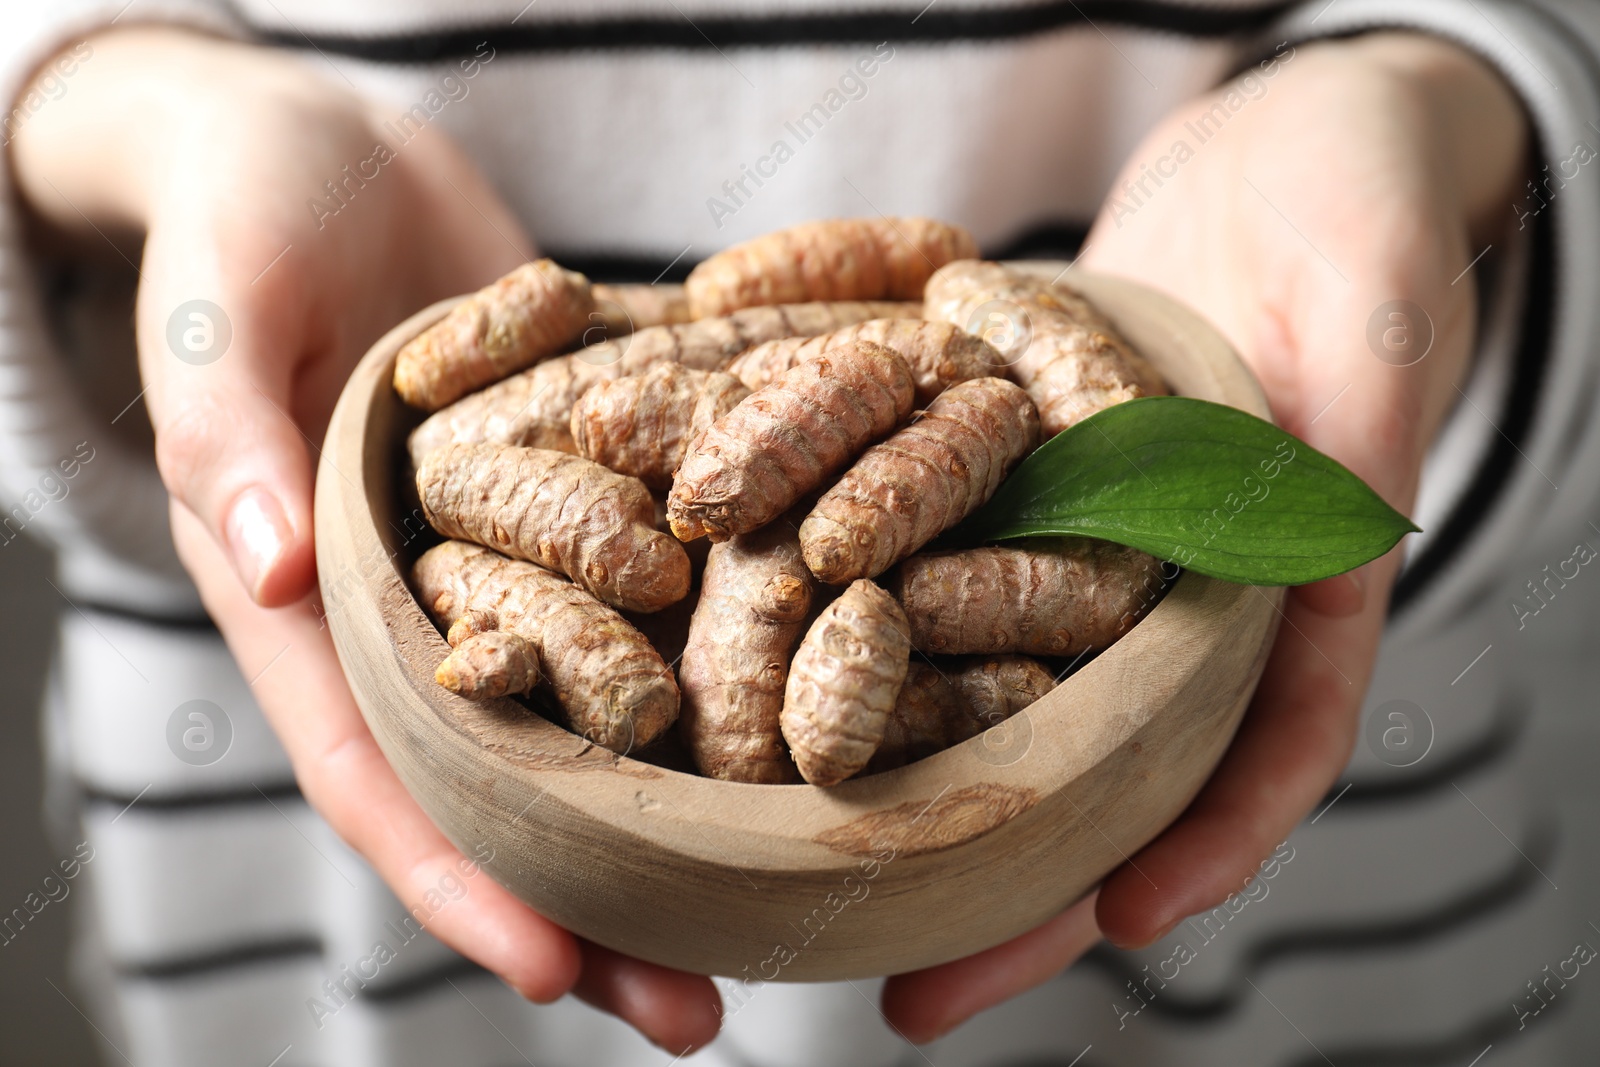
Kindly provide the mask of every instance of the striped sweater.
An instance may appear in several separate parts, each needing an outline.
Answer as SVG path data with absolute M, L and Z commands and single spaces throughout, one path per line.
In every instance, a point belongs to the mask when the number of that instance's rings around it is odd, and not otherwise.
M 1600 883 L 1581 836 L 1600 799 L 1569 741 L 1594 738 L 1577 708 L 1594 667 L 1581 638 L 1600 611 L 1572 569 L 1573 543 L 1593 541 L 1600 458 L 1592 319 L 1600 305 L 1600 186 L 1573 159 L 1600 142 L 1600 9 L 1582 1 L 1430 0 L 1193 3 L 1174 0 L 884 0 L 868 8 L 818 0 L 463 0 L 447 7 L 424 0 L 68 0 L 3 14 L 6 99 L 47 55 L 94 62 L 84 35 L 113 21 L 173 21 L 280 47 L 387 106 L 392 152 L 429 124 L 457 138 L 548 253 L 601 279 L 673 277 L 721 246 L 807 217 L 923 213 L 969 225 L 988 255 L 1068 255 L 1108 194 L 1137 207 L 1138 187 L 1112 188 L 1120 164 L 1160 115 L 1241 66 L 1319 37 L 1405 26 L 1448 37 L 1487 57 L 1524 98 L 1542 158 L 1510 240 L 1482 258 L 1481 346 L 1474 373 L 1424 472 L 1419 521 L 1368 711 L 1367 735 L 1402 728 L 1429 742 L 1408 766 L 1381 743 L 1360 743 L 1346 778 L 1239 893 L 1141 954 L 1099 949 L 1058 978 L 921 1051 L 907 1048 L 877 1016 L 873 983 L 728 988 L 724 1038 L 693 1060 L 711 1064 L 1187 1064 L 1576 1063 L 1599 1043 L 1600 978 L 1587 977 L 1577 945 L 1600 945 L 1585 908 Z M 300 800 L 285 759 L 177 565 L 142 419 L 126 328 L 130 278 L 30 258 L 7 187 L 0 215 L 0 537 L 41 536 L 57 546 L 66 612 L 46 717 L 50 763 L 80 828 L 60 845 L 82 894 L 81 996 L 120 1054 L 139 1064 L 665 1063 L 626 1029 L 572 1002 L 534 1009 L 438 945 Z M 384 165 L 377 156 L 350 160 L 305 207 L 325 227 Z M 197 721 L 228 733 L 223 758 L 177 760 L 167 732 Z M 64 67 L 0 121 L 6 139 L 72 83 Z M 32 906 L 0 918 L 0 939 L 22 935 Z

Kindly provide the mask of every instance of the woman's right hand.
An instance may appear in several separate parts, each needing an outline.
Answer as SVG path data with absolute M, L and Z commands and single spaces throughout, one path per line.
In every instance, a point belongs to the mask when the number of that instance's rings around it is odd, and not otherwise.
M 174 535 L 181 557 L 286 750 L 307 800 L 375 869 L 409 908 L 464 859 L 403 789 L 359 715 L 318 612 L 311 521 L 314 456 L 340 389 L 359 356 L 383 331 L 434 300 L 481 286 L 533 255 L 530 241 L 491 187 L 442 132 L 425 126 L 399 145 L 381 113 L 336 75 L 270 51 L 161 27 L 110 31 L 79 45 L 69 90 L 31 116 L 11 143 L 11 161 L 21 197 L 45 221 L 91 240 L 119 231 L 145 235 L 135 327 L 159 470 L 172 497 Z M 440 911 L 428 928 L 443 942 L 496 973 L 529 1000 L 549 1002 L 571 991 L 628 1021 L 673 1053 L 708 1042 L 717 1032 L 718 997 L 709 980 L 633 960 L 575 939 L 487 878 L 471 878 L 469 894 Z

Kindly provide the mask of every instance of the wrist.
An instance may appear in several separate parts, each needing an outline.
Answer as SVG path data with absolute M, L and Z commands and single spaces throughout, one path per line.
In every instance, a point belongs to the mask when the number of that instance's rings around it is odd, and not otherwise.
M 10 160 L 23 201 L 46 219 L 70 231 L 90 225 L 135 230 L 146 228 L 176 169 L 202 164 L 220 123 L 237 122 L 243 112 L 239 87 L 274 80 L 287 84 L 293 77 L 283 59 L 260 50 L 178 27 L 138 26 L 108 29 L 68 47 L 37 70 L 20 96 L 36 92 L 62 59 L 77 57 L 78 66 L 69 88 L 40 108 L 9 142 Z
M 174 30 L 133 28 L 96 34 L 63 50 L 33 73 L 18 99 L 47 92 L 46 80 L 70 55 L 83 57 L 69 90 L 42 107 L 9 143 L 10 161 L 22 198 L 41 215 L 67 229 L 81 228 L 83 221 L 130 229 L 142 227 L 150 182 L 149 161 L 162 147 L 149 142 L 165 128 L 166 111 L 150 71 L 162 70 L 162 52 L 173 47 Z

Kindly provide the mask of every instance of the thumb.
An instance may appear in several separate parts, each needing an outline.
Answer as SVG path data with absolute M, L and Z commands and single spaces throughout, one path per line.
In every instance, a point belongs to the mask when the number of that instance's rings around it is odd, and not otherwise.
M 309 593 L 315 574 L 311 517 L 313 471 L 309 442 L 293 418 L 292 390 L 304 334 L 302 305 L 281 287 L 257 293 L 247 286 L 230 286 L 195 270 L 165 275 L 147 249 L 145 277 L 138 299 L 139 348 L 160 473 L 170 493 L 198 516 L 224 550 L 245 589 L 262 606 L 282 606 Z

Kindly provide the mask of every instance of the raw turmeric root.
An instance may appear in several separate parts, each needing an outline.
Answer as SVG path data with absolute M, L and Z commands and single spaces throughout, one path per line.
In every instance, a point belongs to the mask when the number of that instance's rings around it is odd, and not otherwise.
M 686 286 L 691 311 L 696 318 L 719 315 L 750 306 L 821 300 L 918 300 L 931 272 L 948 262 L 976 257 L 976 242 L 963 228 L 923 218 L 876 218 L 815 221 L 780 230 L 724 250 L 701 262 L 690 274 Z
M 577 452 L 570 430 L 571 411 L 579 398 L 595 385 L 643 372 L 660 362 L 674 362 L 698 371 L 720 370 L 743 350 L 765 341 L 788 336 L 812 336 L 870 319 L 920 316 L 921 304 L 873 302 L 865 303 L 817 303 L 745 309 L 723 318 L 641 329 L 633 335 L 591 345 L 570 355 L 551 359 L 463 399 L 436 413 L 413 432 L 408 443 L 414 466 L 429 452 L 448 443 L 499 443 Z
M 954 385 L 931 404 L 920 418 L 869 450 L 820 499 L 799 530 L 807 567 L 821 580 L 833 584 L 877 576 L 973 512 L 992 495 L 1012 466 L 1034 449 L 1039 437 L 1038 415 L 1024 390 L 1000 378 L 981 378 Z
M 692 574 L 696 576 L 702 573 L 712 544 L 707 538 L 690 542 L 679 542 L 683 547 L 690 560 Z M 665 494 L 653 494 L 655 508 L 654 527 L 671 537 L 670 522 L 667 515 L 667 503 Z
M 653 527 L 655 504 L 645 485 L 590 461 L 555 451 L 499 445 L 451 445 L 429 454 L 417 474 L 417 485 L 425 517 L 434 528 L 448 537 L 471 541 L 564 574 L 605 603 L 632 611 L 655 611 L 685 597 L 690 587 L 690 564 L 681 544 Z
M 609 284 L 597 283 L 592 286 L 594 309 L 590 317 L 590 326 L 601 326 L 604 338 L 618 338 L 654 326 L 680 324 L 691 320 L 684 286 L 670 283 L 644 284 Z
M 574 405 L 570 426 L 579 454 L 614 471 L 637 478 L 653 489 L 670 489 L 673 475 L 693 438 L 751 393 L 738 379 L 724 372 L 691 370 L 678 363 L 663 362 L 638 375 L 602 383 L 586 392 Z
M 950 680 L 960 694 L 980 731 L 995 726 L 1039 700 L 1056 686 L 1057 680 L 1052 672 L 1036 660 L 1020 655 L 995 656 L 967 658 L 959 661 L 949 673 Z
M 680 729 L 702 774 L 723 780 L 780 784 L 798 781 L 798 773 L 783 743 L 779 725 L 790 661 L 812 602 L 814 580 L 804 565 L 793 526 L 781 522 L 712 546 L 679 671 L 683 702 Z
M 413 466 L 418 468 L 429 453 L 450 444 L 494 443 L 554 450 L 575 454 L 577 450 L 570 433 L 570 414 L 576 399 L 596 384 L 622 376 L 616 365 L 593 365 L 567 355 L 551 359 L 466 397 L 432 415 L 412 432 L 407 443 Z
M 539 679 L 537 657 L 531 645 L 522 637 L 501 631 L 486 631 L 453 643 L 453 650 L 439 666 L 434 677 L 438 684 L 470 700 L 484 700 L 511 694 L 524 695 L 532 691 Z
M 910 763 L 966 741 L 1031 705 L 1056 685 L 1052 673 L 1035 660 L 1017 655 L 946 661 L 938 665 L 912 660 L 905 682 L 888 717 L 884 737 L 866 770 L 874 774 Z
M 922 652 L 1070 656 L 1106 647 L 1126 633 L 1160 597 L 1165 587 L 1158 560 L 1132 548 L 1086 538 L 1032 539 L 1028 548 L 989 547 L 912 556 L 903 563 L 890 586 L 908 616 L 912 644 Z
M 623 618 L 640 632 L 669 664 L 677 665 L 686 646 L 691 619 L 698 602 L 698 596 L 691 595 L 659 611 L 647 613 L 621 611 Z
M 834 785 L 865 767 L 883 739 L 886 723 L 908 671 L 910 650 L 904 613 L 890 595 L 870 581 L 857 580 L 818 616 L 797 649 L 787 679 L 781 719 L 782 733 L 804 780 L 815 785 Z
M 1128 345 L 1107 319 L 1084 298 L 1063 284 L 1049 284 L 997 263 L 967 261 L 948 264 L 929 278 L 925 306 L 929 318 L 958 325 L 990 342 L 1009 365 L 1009 375 L 1027 390 L 1038 408 L 1044 435 L 1048 438 L 1104 408 L 1139 396 L 1166 395 L 1168 388 L 1154 368 Z
M 979 732 L 965 703 L 951 681 L 936 668 L 925 662 L 913 659 L 909 664 L 906 678 L 886 719 L 882 738 L 865 768 L 867 773 L 876 773 L 900 767 L 958 744 Z
M 464 300 L 440 321 L 400 348 L 394 372 L 394 388 L 408 404 L 433 412 L 471 392 L 559 352 L 583 333 L 593 306 L 589 281 L 581 275 L 561 268 L 551 260 L 543 259 L 525 264 Z
M 854 342 L 794 368 L 773 384 L 754 393 L 694 439 L 680 466 L 667 502 L 672 531 L 682 542 L 709 535 L 714 542 L 754 530 L 775 519 L 874 440 L 893 429 L 910 414 L 914 392 L 910 369 L 896 352 L 869 342 Z
M 660 736 L 677 719 L 679 694 L 670 669 L 644 638 L 617 613 L 565 579 L 530 563 L 510 560 L 479 546 L 449 541 L 426 551 L 413 567 L 413 579 L 421 604 L 440 623 L 452 623 L 471 612 L 475 636 L 459 641 L 450 659 L 472 642 L 495 632 L 519 639 L 542 661 L 548 685 L 573 730 L 594 743 L 621 754 L 643 747 Z M 502 686 L 511 693 L 523 679 L 478 679 L 475 684 L 485 695 Z
M 899 352 L 913 370 L 918 405 L 929 404 L 949 387 L 963 381 L 1002 374 L 1008 361 L 981 339 L 949 323 L 902 319 L 877 319 L 812 338 L 787 338 L 766 342 L 743 353 L 728 366 L 728 372 L 740 378 L 751 390 L 763 388 L 799 363 L 845 343 L 862 340 L 880 344 Z

